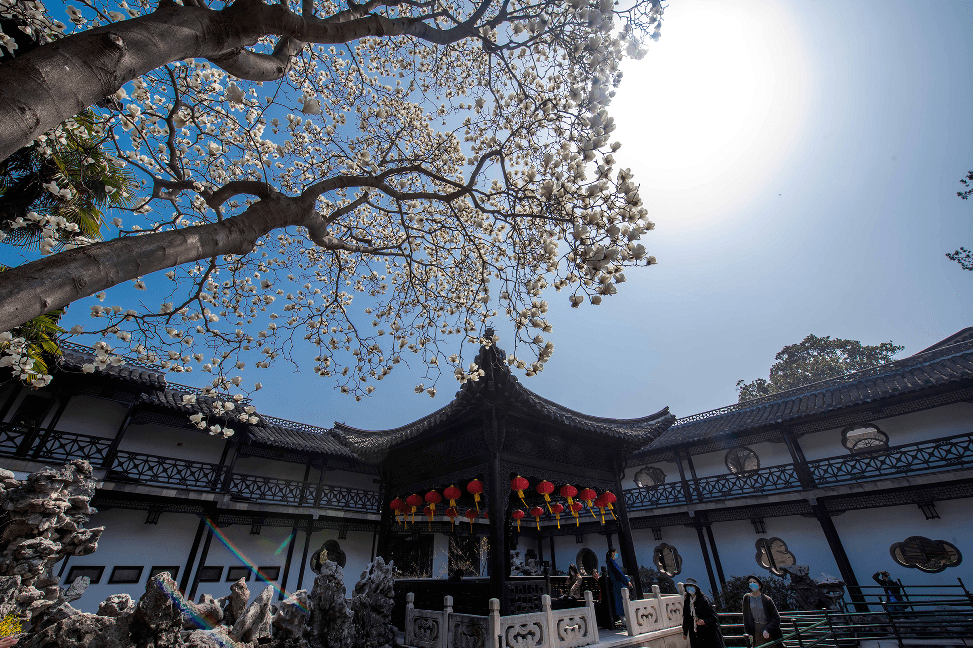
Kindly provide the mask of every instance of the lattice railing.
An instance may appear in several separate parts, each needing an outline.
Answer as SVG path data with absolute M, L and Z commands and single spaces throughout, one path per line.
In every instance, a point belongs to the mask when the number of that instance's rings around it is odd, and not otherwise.
M 103 462 L 112 443 L 112 439 L 72 433 L 47 431 L 39 434 L 28 451 L 27 456 L 31 458 L 64 462 L 74 459 L 83 459 L 87 460 L 97 467 Z
M 694 494 L 704 501 L 708 500 L 721 499 L 771 492 L 793 490 L 801 487 L 794 466 L 789 464 L 778 466 L 767 467 L 746 475 L 725 474 L 707 477 L 696 480 Z
M 0 426 L 0 454 L 5 455 L 14 455 L 28 433 L 24 428 L 14 426 L 9 423 L 2 423 Z
M 646 489 L 632 489 L 624 491 L 625 501 L 628 510 L 638 510 L 686 503 L 685 497 L 681 483 L 669 483 Z
M 122 473 L 141 482 L 173 485 L 191 489 L 213 489 L 217 488 L 226 469 L 218 464 L 120 451 L 111 465 L 111 471 Z
M 376 513 L 380 511 L 381 503 L 381 493 L 377 491 L 340 487 L 326 486 L 322 488 L 319 507 L 326 508 L 357 511 L 371 513 Z
M 836 484 L 955 468 L 973 467 L 973 434 L 963 434 L 938 439 L 893 447 L 855 455 L 823 459 L 809 462 L 808 466 L 814 479 L 818 485 Z
M 260 476 L 241 474 L 234 474 L 231 479 L 230 492 L 234 495 L 256 501 L 268 501 L 299 505 L 308 503 L 313 496 L 313 486 L 299 480 L 278 479 Z
M 943 470 L 973 467 L 973 434 L 960 434 L 852 455 L 844 455 L 811 461 L 806 465 L 817 487 Z M 763 468 L 751 474 L 740 476 L 730 473 L 686 481 L 693 499 L 697 501 L 716 501 L 749 495 L 766 494 L 802 489 L 794 464 Z M 629 489 L 624 491 L 625 501 L 629 510 L 642 510 L 686 503 L 681 481 L 646 489 Z

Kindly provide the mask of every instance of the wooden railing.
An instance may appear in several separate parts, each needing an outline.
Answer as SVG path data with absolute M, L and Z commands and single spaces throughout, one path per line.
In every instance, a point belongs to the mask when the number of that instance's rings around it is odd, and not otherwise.
M 811 488 L 894 477 L 898 476 L 973 467 L 973 434 L 965 433 L 862 453 L 842 455 L 808 462 L 806 467 L 811 480 Z M 685 494 L 689 492 L 690 500 L 700 502 L 717 501 L 746 496 L 799 490 L 803 488 L 794 463 L 765 467 L 743 475 L 728 473 L 666 484 L 646 489 L 637 488 L 624 491 L 626 505 L 630 511 L 659 508 L 688 503 Z

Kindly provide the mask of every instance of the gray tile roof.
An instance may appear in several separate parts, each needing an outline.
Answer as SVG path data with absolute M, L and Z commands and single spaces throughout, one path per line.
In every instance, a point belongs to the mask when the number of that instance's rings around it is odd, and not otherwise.
M 937 387 L 973 380 L 973 328 L 963 331 L 925 350 L 904 359 L 757 399 L 682 418 L 636 454 L 637 458 L 659 450 L 790 422 L 806 417 Z

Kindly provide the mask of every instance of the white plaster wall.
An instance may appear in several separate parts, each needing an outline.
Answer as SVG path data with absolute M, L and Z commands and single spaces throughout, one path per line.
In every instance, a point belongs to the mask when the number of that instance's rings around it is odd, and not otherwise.
M 368 490 L 379 490 L 378 475 L 360 473 L 340 470 L 328 470 L 325 472 L 324 483 L 329 485 Z M 312 470 L 312 479 L 317 479 L 317 471 Z M 402 495 L 403 498 L 409 494 Z
M 227 441 L 221 437 L 210 435 L 206 432 L 195 429 L 183 429 L 155 424 L 129 425 L 118 449 L 125 451 L 188 460 L 218 463 Z
M 127 593 L 136 600 L 143 595 L 151 566 L 180 565 L 180 571 L 176 579 L 177 584 L 183 574 L 199 520 L 198 516 L 172 513 L 163 513 L 157 525 L 145 524 L 146 512 L 118 509 L 98 512 L 88 524 L 88 529 L 103 525 L 105 529 L 95 553 L 82 557 L 71 557 L 60 581 L 63 586 L 72 566 L 105 566 L 101 581 L 90 586 L 79 601 L 72 604 L 83 612 L 95 613 L 100 602 L 112 594 Z M 114 566 L 133 566 L 144 565 L 140 582 L 136 584 L 107 584 Z
M 605 555 L 608 549 L 607 537 L 602 534 L 584 534 L 582 544 L 577 543 L 575 535 L 555 536 L 555 548 L 557 567 L 566 573 L 568 568 L 571 564 L 577 565 L 577 554 L 584 548 L 589 548 L 594 552 L 598 559 L 599 570 L 604 569 Z M 548 539 L 545 545 L 545 559 L 550 555 L 550 544 Z M 615 547 L 619 548 L 617 536 L 614 540 Z
M 279 461 L 261 457 L 239 457 L 234 466 L 234 472 L 238 474 L 247 474 L 273 478 L 303 481 L 307 465 L 291 462 Z M 308 480 L 316 483 L 317 471 L 312 470 Z
M 760 538 L 779 537 L 786 543 L 789 551 L 795 556 L 796 564 L 809 565 L 809 574 L 817 579 L 823 572 L 837 578 L 841 576 L 821 527 L 816 518 L 805 518 L 798 515 L 765 519 L 766 533 L 757 536 L 750 520 L 739 520 L 712 524 L 712 528 L 725 577 L 756 575 L 761 576 L 771 574 L 756 562 L 756 541 Z
M 223 566 L 221 582 L 199 583 L 196 592 L 195 601 L 203 592 L 218 598 L 229 594 L 231 582 L 227 582 L 228 567 L 248 566 L 261 567 L 280 567 L 279 578 L 283 578 L 287 553 L 287 541 L 292 532 L 292 527 L 263 527 L 259 535 L 250 535 L 250 525 L 240 524 L 219 529 L 222 535 L 214 533 L 206 560 L 205 566 Z M 252 599 L 265 589 L 269 584 L 253 574 L 247 583 Z M 295 546 L 295 555 L 293 559 L 292 570 L 299 563 L 300 555 L 299 548 Z M 273 581 L 274 586 L 279 586 L 279 581 Z M 202 556 L 202 542 L 199 556 Z
M 688 578 L 695 578 L 705 592 L 711 596 L 709 581 L 695 528 L 680 526 L 661 527 L 662 540 L 658 541 L 654 540 L 651 529 L 633 529 L 633 535 L 636 554 L 639 565 L 651 568 L 655 568 L 652 560 L 655 547 L 662 543 L 668 544 L 676 548 L 683 561 L 681 573 L 673 577 L 676 582 L 683 582 Z
M 919 412 L 872 421 L 889 436 L 889 445 L 894 446 L 956 434 L 973 432 L 973 403 L 957 403 Z M 848 451 L 840 444 L 842 427 L 804 435 L 798 440 L 808 460 L 848 455 Z
M 656 467 L 663 471 L 666 477 L 666 483 L 677 483 L 680 479 L 678 467 L 674 462 L 660 462 L 644 463 L 626 469 L 622 481 L 623 489 L 630 489 L 638 487 L 635 482 L 635 475 L 638 471 L 647 466 Z
M 957 584 L 957 578 L 962 578 L 968 589 L 973 581 L 973 537 L 970 515 L 973 510 L 973 499 L 936 502 L 936 508 L 942 519 L 928 521 L 916 505 L 908 505 L 847 512 L 832 518 L 860 585 L 874 585 L 871 575 L 878 571 L 887 571 L 895 578 L 901 578 L 904 584 L 926 585 Z M 917 569 L 901 567 L 891 557 L 889 549 L 893 543 L 904 541 L 909 536 L 922 536 L 935 540 L 942 539 L 958 547 L 963 559 L 959 566 L 949 568 L 938 574 L 928 574 Z
M 792 463 L 791 457 L 785 443 L 775 443 L 766 442 L 746 445 L 757 454 L 761 468 Z M 691 456 L 694 465 L 697 477 L 704 477 L 727 474 L 728 470 L 726 466 L 725 458 L 728 449 Z M 692 478 L 687 462 L 684 466 L 687 478 Z M 678 480 L 678 469 L 673 480 Z
M 351 597 L 354 586 L 358 581 L 362 572 L 367 569 L 371 559 L 374 534 L 370 532 L 356 531 L 348 531 L 346 539 L 342 540 L 338 539 L 338 531 L 329 529 L 314 532 L 311 537 L 308 554 L 308 562 L 315 552 L 322 547 L 325 541 L 333 539 L 339 543 L 346 556 L 346 565 L 343 570 L 346 595 Z M 310 592 L 316 574 L 306 564 L 303 582 L 297 581 L 305 534 L 300 532 L 298 543 L 295 547 L 292 569 L 288 583 L 291 591 L 306 589 Z
M 129 406 L 116 401 L 85 395 L 72 395 L 56 427 L 58 431 L 89 435 L 107 438 L 114 438 L 124 420 Z

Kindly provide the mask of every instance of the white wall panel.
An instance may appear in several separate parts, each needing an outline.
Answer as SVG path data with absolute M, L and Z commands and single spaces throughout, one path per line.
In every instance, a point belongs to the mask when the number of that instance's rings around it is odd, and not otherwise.
M 218 463 L 226 444 L 226 440 L 198 429 L 184 429 L 154 424 L 129 425 L 119 447 L 123 451 L 204 462 Z
M 114 438 L 124 420 L 129 407 L 116 401 L 84 395 L 72 395 L 56 427 L 60 431 L 110 438 Z

